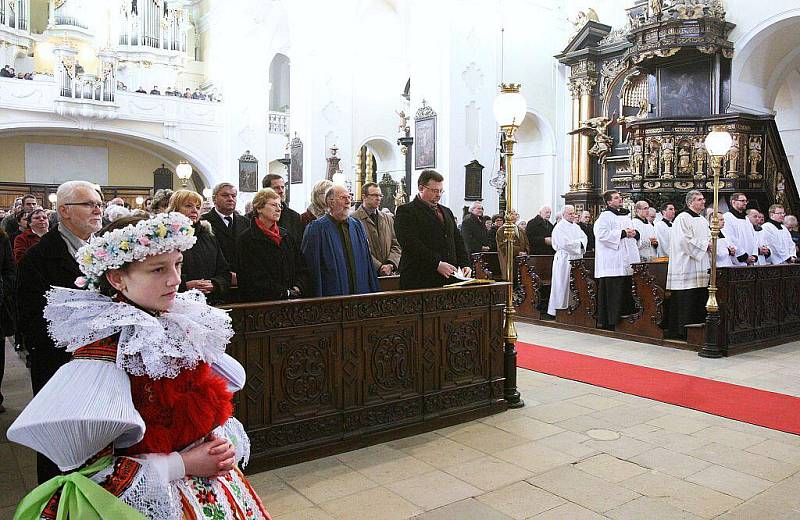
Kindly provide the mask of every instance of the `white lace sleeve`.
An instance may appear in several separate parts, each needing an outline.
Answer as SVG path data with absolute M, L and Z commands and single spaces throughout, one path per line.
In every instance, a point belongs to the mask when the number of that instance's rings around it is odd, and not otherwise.
M 212 370 L 226 380 L 228 384 L 228 390 L 232 392 L 240 391 L 244 387 L 246 380 L 246 373 L 244 367 L 234 358 L 227 354 L 223 354 L 217 361 L 210 365 Z
M 115 457 L 114 463 L 92 476 L 92 480 L 96 482 L 114 494 L 125 503 L 138 511 L 148 518 L 155 520 L 180 520 L 182 513 L 182 507 L 179 494 L 175 486 L 164 478 L 158 466 L 146 458 L 120 457 Z M 134 475 L 129 474 L 135 470 Z
M 219 437 L 227 439 L 235 446 L 236 450 L 237 461 L 241 461 L 241 467 L 245 467 L 248 464 L 250 455 L 250 442 L 243 425 L 235 418 L 231 417 L 221 426 L 214 429 L 212 433 Z

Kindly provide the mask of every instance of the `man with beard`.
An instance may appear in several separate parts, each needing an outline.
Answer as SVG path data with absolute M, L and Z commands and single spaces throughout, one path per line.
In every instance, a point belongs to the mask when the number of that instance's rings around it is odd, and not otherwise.
M 737 254 L 734 264 L 738 266 L 753 265 L 757 262 L 758 249 L 756 245 L 754 226 L 747 217 L 747 213 L 746 209 L 748 201 L 747 196 L 742 193 L 733 193 L 730 198 L 730 209 L 724 216 L 725 226 L 722 231 L 730 243 L 736 248 Z
M 376 272 L 373 268 L 366 233 L 361 222 L 350 215 L 352 198 L 345 186 L 335 184 L 327 190 L 325 197 L 328 209 L 326 214 L 310 223 L 306 229 L 302 243 L 301 250 L 314 283 L 315 296 L 332 296 L 371 293 L 379 290 Z
M 622 207 L 623 201 L 621 194 L 615 190 L 608 190 L 603 195 L 603 199 L 607 206 L 594 224 L 594 233 L 596 238 L 595 277 L 598 282 L 598 326 L 612 331 L 623 315 L 630 314 L 633 310 L 631 287 L 632 263 L 639 262 L 639 252 L 637 242 L 640 237 L 638 232 L 633 227 L 629 211 Z
M 711 239 L 708 223 L 703 214 L 705 203 L 704 195 L 696 190 L 690 190 L 686 196 L 686 207 L 676 217 L 671 230 L 671 254 L 669 259 L 666 289 L 670 291 L 668 332 L 671 337 L 686 339 L 686 324 L 703 323 L 706 317 L 705 306 L 708 294 L 710 259 L 709 255 Z

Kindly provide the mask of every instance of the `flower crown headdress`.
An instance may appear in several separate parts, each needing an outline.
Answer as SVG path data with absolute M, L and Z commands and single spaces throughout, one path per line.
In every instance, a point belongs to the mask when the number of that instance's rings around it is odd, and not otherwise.
M 143 260 L 147 257 L 174 251 L 184 251 L 192 247 L 197 239 L 194 235 L 194 229 L 190 220 L 179 212 L 157 214 L 153 217 L 122 228 L 113 230 L 91 240 L 77 251 L 76 256 L 80 270 L 84 275 L 76 280 L 76 286 L 97 291 L 104 273 L 109 270 L 117 269 L 130 262 Z

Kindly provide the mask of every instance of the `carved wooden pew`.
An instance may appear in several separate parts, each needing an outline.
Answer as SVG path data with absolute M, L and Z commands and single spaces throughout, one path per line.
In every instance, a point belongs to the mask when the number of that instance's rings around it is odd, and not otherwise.
M 502 280 L 502 273 L 499 262 L 499 257 L 497 252 L 478 252 L 471 255 L 472 260 L 474 277 L 478 278 L 498 281 Z
M 616 330 L 621 333 L 641 336 L 660 340 L 664 339 L 664 328 L 666 324 L 668 292 L 665 288 L 667 276 L 667 262 L 644 262 L 632 264 L 633 269 L 632 282 L 632 292 L 635 308 L 634 313 L 621 321 L 617 326 Z
M 556 321 L 562 324 L 579 327 L 597 328 L 597 286 L 594 276 L 594 258 L 585 258 L 577 260 L 571 260 L 570 287 L 569 305 L 567 309 L 557 309 Z
M 546 310 L 551 284 L 553 255 L 521 255 L 514 259 L 516 263 L 514 301 L 517 313 L 521 317 L 535 319 L 541 319 Z
M 244 425 L 251 439 L 251 462 L 247 470 L 256 471 L 352 449 L 461 422 L 505 410 L 504 386 L 506 365 L 503 340 L 503 309 L 507 291 L 507 283 L 484 285 L 228 305 L 235 333 L 228 351 L 246 367 L 246 387 L 235 395 L 235 415 Z
M 379 287 L 382 292 L 393 291 L 400 290 L 399 279 L 400 277 L 398 273 L 397 275 L 383 276 L 378 277 Z

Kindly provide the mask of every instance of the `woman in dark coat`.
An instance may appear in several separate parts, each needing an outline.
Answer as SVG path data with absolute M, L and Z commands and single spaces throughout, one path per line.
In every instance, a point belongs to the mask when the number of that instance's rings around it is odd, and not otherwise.
M 12 297 L 14 293 L 16 284 L 16 271 L 12 256 L 12 251 L 9 239 L 5 231 L 0 228 L 0 344 L 4 344 L 6 337 L 14 334 L 15 329 L 14 325 L 13 312 Z M 1 386 L 4 373 L 5 360 L 4 349 L 0 350 L 0 384 Z M 0 392 L 0 413 L 6 412 L 3 403 L 3 396 Z
M 197 240 L 192 248 L 183 252 L 182 279 L 179 292 L 196 289 L 204 293 L 209 304 L 219 304 L 225 302 L 231 283 L 231 275 L 230 268 L 214 235 L 208 222 L 200 220 L 200 208 L 202 204 L 202 197 L 195 192 L 187 190 L 178 190 L 171 197 L 168 212 L 176 211 L 188 217 L 193 223 Z
M 237 255 L 239 259 L 238 284 L 242 302 L 295 298 L 310 293 L 308 273 L 297 243 L 287 231 L 277 225 L 282 209 L 280 196 L 269 187 L 259 191 L 252 200 L 254 215 L 251 220 L 249 229 L 237 237 Z

